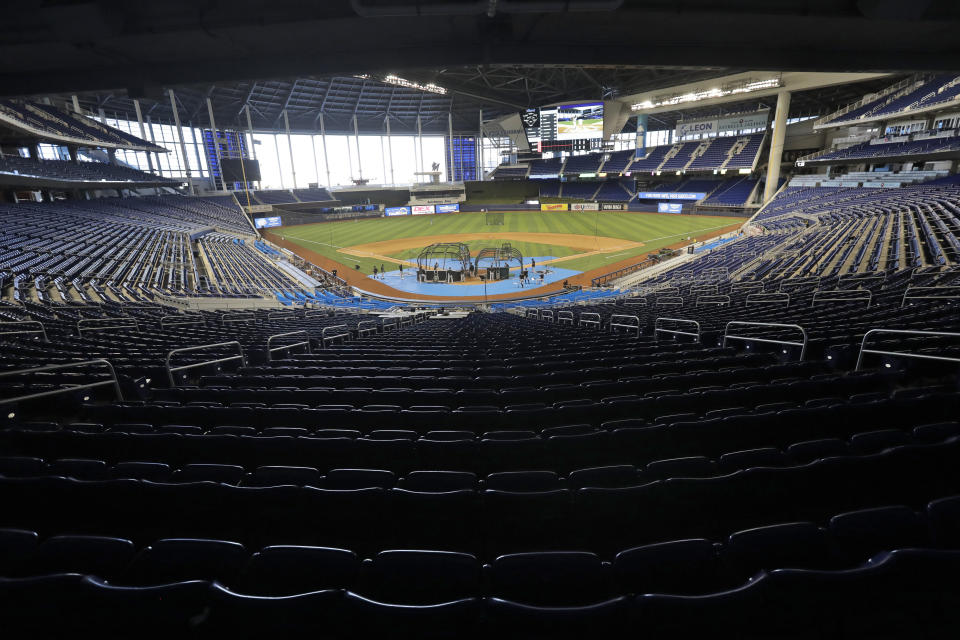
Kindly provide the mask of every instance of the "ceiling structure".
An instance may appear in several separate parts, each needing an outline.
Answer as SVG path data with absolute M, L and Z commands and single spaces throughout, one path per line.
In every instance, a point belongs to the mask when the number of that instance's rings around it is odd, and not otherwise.
M 206 126 L 206 98 L 210 98 L 220 127 L 244 126 L 243 107 L 249 104 L 255 129 L 282 129 L 285 108 L 293 130 L 318 131 L 321 111 L 327 131 L 352 131 L 354 115 L 359 131 L 377 131 L 416 132 L 418 113 L 424 132 L 447 131 L 450 112 L 455 131 L 475 132 L 481 108 L 487 119 L 526 107 L 567 100 L 611 98 L 763 67 L 777 70 L 909 72 L 960 69 L 960 4 L 952 0 L 780 0 L 345 0 L 166 0 L 162 2 L 129 2 L 125 0 L 25 0 L 5 8 L 0 41 L 0 96 L 79 96 L 84 107 L 131 115 L 134 97 L 154 119 L 171 120 L 167 87 L 176 90 L 182 120 Z M 879 87 L 864 82 L 858 86 L 795 95 L 791 115 L 824 113 Z M 421 83 L 433 82 L 447 89 L 446 96 L 376 82 L 388 72 Z M 673 112 L 656 114 L 664 127 L 677 119 Z

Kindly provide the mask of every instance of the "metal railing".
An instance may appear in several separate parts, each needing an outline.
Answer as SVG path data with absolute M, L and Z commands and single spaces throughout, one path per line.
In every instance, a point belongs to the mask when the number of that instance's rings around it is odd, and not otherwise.
M 633 315 L 613 314 L 610 319 L 610 331 L 615 333 L 615 329 L 625 329 L 628 331 L 636 331 L 637 338 L 641 336 L 641 331 L 640 320 L 638 316 Z M 637 324 L 631 324 L 620 322 L 622 320 L 634 320 Z
M 719 293 L 718 284 L 707 284 L 705 285 L 692 285 L 689 291 L 690 295 L 715 295 Z
M 657 296 L 655 303 L 655 307 L 682 307 L 684 304 L 684 299 L 680 296 Z
M 660 317 L 655 319 L 654 328 L 654 338 L 659 339 L 659 333 L 668 333 L 675 336 L 677 335 L 690 336 L 694 337 L 696 342 L 700 342 L 701 327 L 699 322 L 694 320 L 665 317 Z M 668 329 L 661 326 L 664 322 L 671 322 L 680 325 L 691 325 L 696 328 L 696 332 L 682 331 L 678 329 Z
M 267 319 L 270 320 L 297 319 L 297 314 L 295 310 L 286 311 L 272 312 L 268 313 Z
M 116 372 L 112 364 L 104 358 L 84 361 L 74 362 L 7 371 L 0 371 L 0 377 L 4 377 L 44 372 L 95 365 L 103 365 L 108 369 L 111 379 L 97 382 L 67 386 L 63 388 L 27 394 L 10 398 L 0 399 L 0 405 L 10 404 L 23 401 L 53 396 L 76 391 L 110 385 L 114 388 L 117 400 L 123 401 L 123 395 Z
M 819 303 L 834 302 L 865 302 L 868 309 L 872 303 L 873 294 L 870 290 L 864 289 L 835 289 L 837 290 L 819 291 L 814 292 L 811 304 L 811 308 Z
M 801 346 L 801 351 L 799 359 L 802 362 L 805 356 L 808 339 L 806 331 L 800 325 L 792 324 L 771 323 L 743 321 L 730 321 L 726 325 L 722 343 L 722 347 L 726 347 L 728 340 L 739 340 L 749 342 L 758 342 L 772 344 L 778 344 L 792 346 Z M 740 326 L 769 327 L 774 328 L 796 329 L 802 334 L 802 342 L 737 335 L 731 333 L 730 330 L 733 325 Z
M 391 316 L 389 317 L 383 317 L 381 321 L 382 323 L 382 330 L 385 332 L 390 329 L 397 330 L 398 326 L 397 316 Z
M 638 306 L 647 307 L 648 305 L 646 298 L 642 297 L 637 297 L 633 298 L 629 298 L 624 300 L 624 306 Z
M 762 294 L 764 290 L 764 284 L 756 281 L 739 281 L 731 284 L 730 291 L 732 293 L 739 293 L 745 291 L 750 292 L 759 290 Z
M 912 287 L 908 287 L 904 293 L 901 304 L 901 308 L 905 307 L 908 300 L 943 300 L 960 299 L 960 285 L 947 285 L 949 286 Z M 939 292 L 943 293 L 947 295 L 934 295 Z
M 0 328 L 15 326 L 24 326 L 24 328 L 19 330 L 15 329 L 10 331 L 0 331 L 0 336 L 9 335 L 32 334 L 41 334 L 43 342 L 48 343 L 49 341 L 44 326 L 40 321 L 32 320 L 23 320 L 21 321 L 8 321 L 0 322 Z M 27 329 L 26 326 L 35 326 L 40 329 Z
M 540 311 L 540 318 L 543 320 L 547 320 L 552 323 L 555 321 L 554 315 L 554 311 L 545 309 Z
M 115 329 L 133 329 L 140 334 L 140 329 L 138 321 L 134 318 L 130 317 L 118 317 L 116 318 L 107 318 L 85 319 L 78 320 L 77 325 L 78 334 L 82 337 L 86 333 L 110 330 Z M 102 323 L 107 322 L 111 324 L 101 326 L 95 323 Z
M 787 289 L 792 290 L 801 289 L 810 286 L 818 290 L 822 279 L 818 276 L 812 276 L 810 277 L 785 279 L 781 281 L 778 290 L 779 292 L 788 293 Z
M 772 292 L 768 293 L 755 293 L 746 295 L 745 306 L 749 306 L 752 304 L 782 304 L 785 306 L 789 306 L 790 302 L 790 296 L 788 293 L 780 292 Z
M 165 329 L 172 326 L 181 326 L 201 324 L 206 328 L 206 320 L 202 317 L 196 317 L 191 320 L 189 316 L 183 315 L 168 315 L 160 318 L 160 328 Z M 175 322 L 171 322 L 170 320 L 176 320 Z
M 168 353 L 165 360 L 165 366 L 171 387 L 176 387 L 176 381 L 174 377 L 174 372 L 186 370 L 219 363 L 239 360 L 242 366 L 246 366 L 246 361 L 242 347 L 240 343 L 236 341 L 227 341 L 229 342 L 214 343 L 182 348 L 173 350 Z M 236 347 L 238 355 L 230 356 L 223 358 L 219 358 L 173 367 L 170 365 L 172 357 L 177 354 L 199 351 L 214 348 L 227 346 L 232 347 Z
M 726 306 L 731 306 L 731 299 L 729 295 L 719 294 L 714 294 L 712 295 L 701 295 L 696 297 L 695 306 L 698 307 L 705 305 Z
M 960 357 L 936 356 L 932 355 L 871 349 L 866 349 L 867 341 L 871 336 L 881 334 L 925 336 L 923 337 L 935 336 L 960 337 L 960 333 L 916 330 L 872 329 L 866 332 L 862 340 L 855 371 L 860 371 L 864 354 L 882 355 L 909 358 L 960 363 Z
M 557 315 L 557 324 L 563 324 L 574 325 L 574 317 L 572 311 L 559 311 Z
M 540 313 L 538 309 L 527 309 L 524 317 L 527 318 L 533 317 L 535 319 L 539 319 L 539 313 Z
M 346 325 L 336 325 L 323 328 L 321 336 L 321 345 L 326 346 L 328 341 L 332 341 L 338 339 L 345 339 L 350 337 L 349 331 Z M 328 333 L 334 331 L 341 331 L 333 335 L 329 335 Z
M 837 286 L 839 288 L 843 285 L 853 282 L 861 287 L 866 283 L 878 283 L 882 284 L 886 281 L 886 277 L 882 275 L 864 274 L 844 274 L 839 276 Z
M 599 313 L 586 312 L 580 314 L 578 320 L 578 326 L 588 326 L 595 327 L 599 330 L 601 327 L 601 319 Z M 590 315 L 590 319 L 586 317 Z
M 220 320 L 222 324 L 237 322 L 256 322 L 256 314 L 253 312 L 236 312 L 234 313 L 226 313 L 221 316 Z
M 297 330 L 273 335 L 267 337 L 267 362 L 272 361 L 274 352 L 283 351 L 288 351 L 293 348 L 305 346 L 307 355 L 311 353 L 309 334 L 306 330 Z M 292 336 L 303 335 L 306 339 L 302 341 L 271 348 L 271 345 L 275 339 Z
M 358 322 L 357 328 L 358 336 L 362 337 L 367 335 L 371 333 L 376 334 L 377 330 L 377 322 L 374 320 L 367 320 Z

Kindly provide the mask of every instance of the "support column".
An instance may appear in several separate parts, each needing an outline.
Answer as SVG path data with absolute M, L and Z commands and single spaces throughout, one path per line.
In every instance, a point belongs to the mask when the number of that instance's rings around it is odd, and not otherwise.
M 448 171 L 447 181 L 453 181 L 453 140 L 452 117 L 452 112 L 448 112 L 448 165 L 447 163 Z
M 142 114 L 141 108 L 138 98 L 133 101 L 140 132 L 140 137 L 145 140 L 148 140 Z M 153 160 L 151 155 L 148 151 L 146 154 L 149 170 L 152 174 L 154 171 Z M 73 96 L 75 103 L 75 107 L 77 109 L 76 96 Z
M 227 190 L 227 185 L 225 181 L 222 166 L 222 161 L 218 131 L 216 127 L 215 119 L 210 98 L 208 97 L 206 101 L 211 132 L 219 176 L 220 186 L 221 190 Z M 211 170 L 211 177 L 214 181 L 214 187 L 217 188 L 216 178 Z
M 79 97 L 75 94 L 71 95 L 72 100 L 72 104 L 74 112 L 78 114 L 81 114 L 81 109 L 79 105 L 78 98 Z
M 391 130 L 389 116 L 386 116 L 387 151 L 389 158 L 390 180 L 391 185 L 395 184 L 394 167 L 392 155 L 392 151 Z
M 246 118 L 248 127 L 248 133 L 250 137 L 250 153 L 253 160 L 257 159 L 256 153 L 256 149 L 254 143 L 253 136 L 254 134 L 252 125 L 252 121 L 250 113 L 249 105 L 245 105 Z
M 274 142 L 275 146 L 275 150 L 278 166 L 278 171 L 280 178 L 280 186 L 283 190 L 285 187 L 283 178 L 282 165 L 279 159 L 279 148 L 276 134 L 272 135 Z
M 384 136 L 380 136 L 381 155 L 382 177 L 381 184 L 386 184 L 387 171 L 386 164 L 386 153 L 383 140 Z
M 284 108 L 283 113 L 286 134 L 288 141 L 288 149 L 291 163 L 291 167 L 293 187 L 295 189 L 297 188 L 296 173 L 293 150 L 292 149 L 292 140 L 290 132 L 289 122 L 287 110 Z
M 358 159 L 358 167 L 359 179 L 362 180 L 363 178 L 362 159 L 362 155 L 360 149 L 358 127 L 358 123 L 357 118 L 355 113 L 353 116 L 353 121 L 356 147 Z
M 419 148 L 417 155 L 419 169 L 417 170 L 421 172 L 425 171 L 424 166 L 423 158 L 422 135 L 421 119 L 419 113 L 417 116 L 417 138 L 415 146 Z
M 157 145 L 156 140 L 156 135 L 153 129 L 150 115 L 148 113 L 147 118 L 147 129 L 150 135 L 149 141 L 156 145 L 161 147 L 164 145 Z M 158 175 L 162 175 L 162 164 L 160 160 L 160 151 L 156 151 L 156 172 Z
M 327 178 L 327 184 L 328 190 L 332 185 L 331 183 L 329 161 L 328 163 L 327 147 L 325 135 L 325 127 L 323 114 L 321 110 L 320 116 L 321 136 L 325 166 L 325 170 Z
M 188 184 L 188 188 L 191 195 L 196 195 L 191 172 L 189 165 L 189 160 L 187 155 L 185 143 L 174 92 L 173 89 L 168 89 L 172 112 L 177 130 L 181 152 L 183 166 Z
M 479 111 L 479 122 L 477 142 L 475 146 L 475 179 L 479 181 L 483 181 L 484 177 L 483 156 L 484 158 L 483 137 L 483 113 L 481 108 Z
M 791 97 L 790 91 L 782 91 L 778 93 L 772 140 L 768 160 L 767 176 L 763 200 L 764 204 L 768 202 L 776 192 L 780 174 L 780 167 L 785 136 L 786 123 Z
M 310 138 L 312 155 L 315 173 L 315 180 L 318 188 L 320 184 L 318 162 L 315 141 L 315 135 L 311 133 Z

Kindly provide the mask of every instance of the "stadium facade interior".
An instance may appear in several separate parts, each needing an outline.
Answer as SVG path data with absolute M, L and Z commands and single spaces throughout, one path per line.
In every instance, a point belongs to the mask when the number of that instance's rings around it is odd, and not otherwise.
M 952 2 L 793 2 L 669 3 L 633 1 L 525 2 L 276 1 L 204 9 L 179 0 L 167 3 L 46 3 L 11 11 L 0 49 L 10 62 L 0 94 L 0 627 L 10 634 L 178 637 L 217 634 L 336 638 L 599 638 L 629 630 L 644 637 L 953 637 L 960 626 L 960 58 L 955 44 L 960 12 Z

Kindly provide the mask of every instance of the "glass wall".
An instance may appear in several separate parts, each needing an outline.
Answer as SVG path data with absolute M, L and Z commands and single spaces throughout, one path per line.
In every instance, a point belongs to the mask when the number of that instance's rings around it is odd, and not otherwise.
M 305 188 L 311 183 L 332 187 L 353 185 L 352 179 L 367 179 L 371 185 L 407 185 L 418 181 L 415 175 L 423 166 L 428 172 L 433 162 L 440 163 L 441 180 L 446 181 L 445 137 L 436 135 L 422 137 L 422 152 L 416 136 L 342 135 L 325 135 L 326 153 L 324 155 L 324 137 L 320 135 L 292 134 L 289 138 L 293 148 L 293 162 L 296 169 L 294 178 L 290 160 L 290 150 L 286 134 L 256 133 L 253 137 L 257 158 L 260 163 L 261 189 L 278 189 Z
M 203 143 L 203 134 L 201 129 L 186 126 L 182 127 L 187 155 L 185 163 L 175 125 L 158 122 L 149 123 L 145 122 L 144 127 L 148 141 L 168 149 L 168 153 L 151 154 L 154 162 L 153 172 L 166 177 L 185 178 L 188 165 L 193 177 L 209 177 L 209 172 L 202 147 Z M 117 150 L 117 157 L 121 162 L 144 171 L 150 171 L 150 166 L 146 152 L 122 150 Z M 139 122 L 109 118 L 95 118 L 109 126 L 120 129 L 141 138 Z

